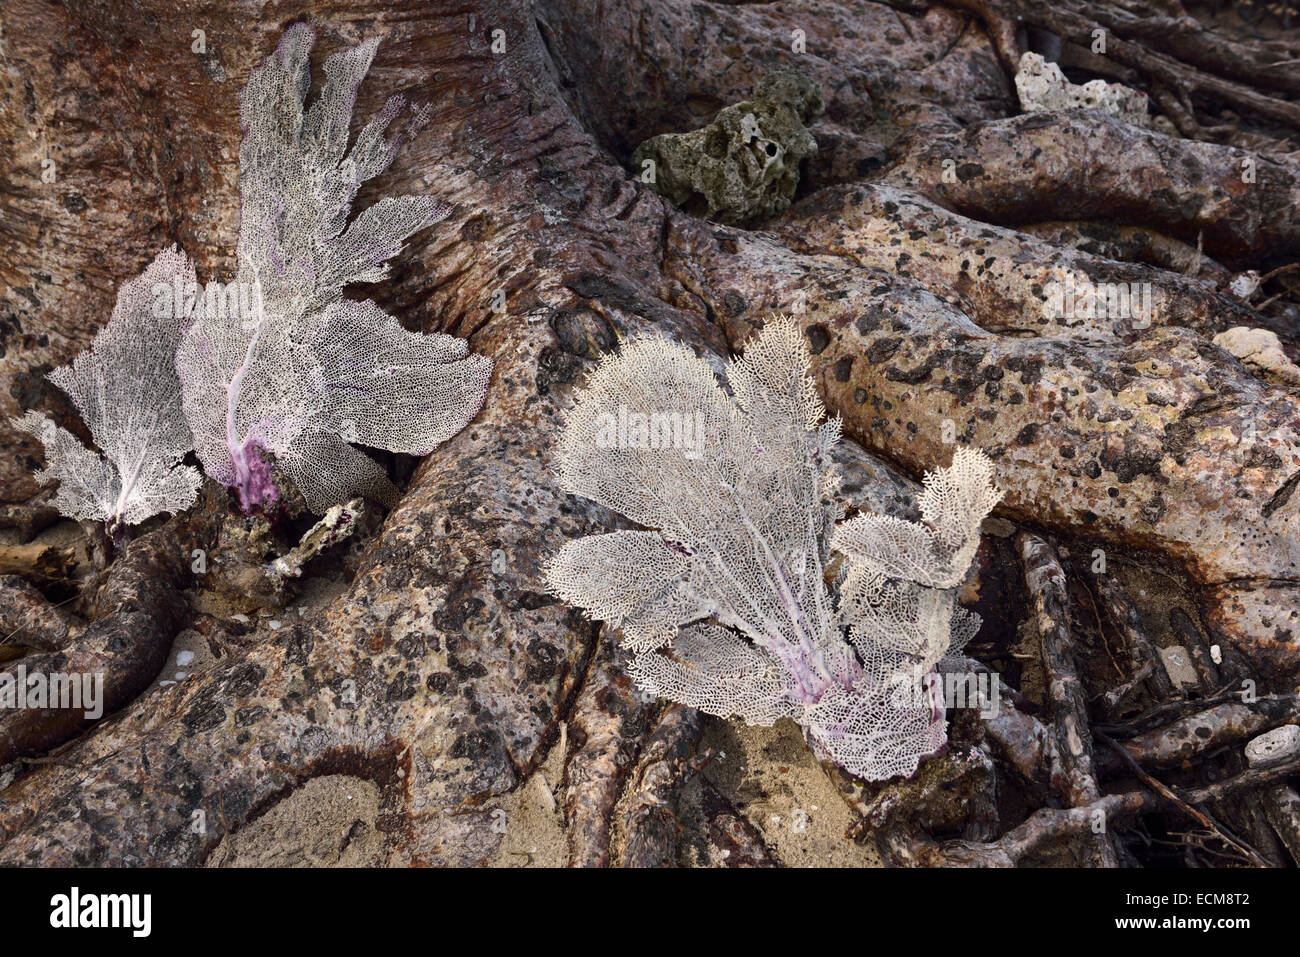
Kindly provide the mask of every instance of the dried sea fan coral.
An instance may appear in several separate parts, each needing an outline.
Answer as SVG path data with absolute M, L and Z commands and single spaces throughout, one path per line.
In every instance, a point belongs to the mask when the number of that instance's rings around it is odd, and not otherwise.
M 201 479 L 197 470 L 179 463 L 192 446 L 191 433 L 182 413 L 179 384 L 173 362 L 185 319 L 170 309 L 155 315 L 156 289 L 194 285 L 194 269 L 183 254 L 174 248 L 161 252 L 140 276 L 122 285 L 110 321 L 97 333 L 92 345 L 69 365 L 52 371 L 47 377 L 70 397 L 103 454 L 99 455 L 40 413 L 29 412 L 15 423 L 40 439 L 45 446 L 46 466 L 38 475 L 43 481 L 59 480 L 60 486 L 54 501 L 61 512 L 74 518 L 103 521 L 113 530 L 139 523 L 159 512 L 184 510 L 194 501 Z
M 980 523 L 1001 496 L 991 483 L 991 465 L 980 452 L 958 448 L 952 466 L 929 475 L 920 502 L 924 524 L 866 515 L 834 525 L 843 516 L 835 497 L 839 480 L 829 452 L 840 436 L 838 419 L 819 425 L 825 411 L 808 374 L 807 350 L 793 321 L 776 318 L 727 367 L 728 397 L 706 362 L 684 347 L 655 337 L 636 338 L 600 362 L 571 410 L 557 453 L 562 487 L 601 503 L 649 530 L 612 532 L 566 543 L 547 568 L 548 583 L 557 596 L 620 629 L 633 658 L 629 670 L 642 689 L 711 713 L 765 725 L 786 716 L 800 724 L 814 750 L 856 775 L 873 780 L 911 772 L 944 741 L 943 709 L 899 694 L 978 628 L 978 618 L 956 607 L 955 594 L 975 551 Z M 824 580 L 831 548 L 843 556 L 834 590 Z
M 448 208 L 427 196 L 385 197 L 348 221 L 359 186 L 390 166 L 401 139 L 382 135 L 404 104 L 393 96 L 348 149 L 349 122 L 358 89 L 379 43 L 372 39 L 327 60 L 325 85 L 309 110 L 302 107 L 310 82 L 308 55 L 315 37 L 302 23 L 287 30 L 275 54 L 251 76 L 242 96 L 240 271 L 226 292 L 215 282 L 200 292 L 192 265 L 177 249 L 162 252 L 141 276 L 122 287 L 111 321 L 72 365 L 49 375 L 72 398 L 104 455 L 100 457 L 45 417 L 31 411 L 16 424 L 41 439 L 46 449 L 45 479 L 61 481 L 55 504 L 68 516 L 102 520 L 115 528 L 138 523 L 158 512 L 186 509 L 196 497 L 200 473 L 178 463 L 193 447 L 209 476 L 236 489 L 246 510 L 273 500 L 280 494 L 272 474 L 272 457 L 317 513 L 361 493 L 393 504 L 397 493 L 380 467 L 349 442 L 423 455 L 462 430 L 484 402 L 493 363 L 453 336 L 412 334 L 372 303 L 342 299 L 345 284 L 383 280 L 389 260 L 411 234 L 447 216 Z
M 205 304 L 182 340 L 176 361 L 196 451 L 208 475 L 237 490 L 245 510 L 275 499 L 279 493 L 271 475 L 270 458 L 296 485 L 314 512 L 363 493 L 393 504 L 397 493 L 379 466 L 349 442 L 423 455 L 459 432 L 482 406 L 493 364 L 486 357 L 469 354 L 465 341 L 448 336 L 411 333 L 372 303 L 342 299 L 342 288 L 349 283 L 378 281 L 387 275 L 387 263 L 410 235 L 447 216 L 448 209 L 429 196 L 383 198 L 347 222 L 359 186 L 388 168 L 401 141 L 383 132 L 403 108 L 403 98 L 393 96 L 348 149 L 349 122 L 358 89 L 379 43 L 373 39 L 328 58 L 325 83 L 309 110 L 303 102 L 310 84 L 308 54 L 315 39 L 309 27 L 298 23 L 286 32 L 276 52 L 252 74 L 241 98 L 239 286 L 253 289 L 251 315 L 227 317 Z

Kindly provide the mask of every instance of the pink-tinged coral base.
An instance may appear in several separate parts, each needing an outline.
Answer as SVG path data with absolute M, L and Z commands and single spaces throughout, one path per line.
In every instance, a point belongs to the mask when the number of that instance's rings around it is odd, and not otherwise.
M 260 443 L 250 438 L 240 449 L 232 450 L 232 460 L 235 470 L 235 486 L 243 512 L 248 513 L 280 499 L 280 492 L 273 476 L 269 455 Z

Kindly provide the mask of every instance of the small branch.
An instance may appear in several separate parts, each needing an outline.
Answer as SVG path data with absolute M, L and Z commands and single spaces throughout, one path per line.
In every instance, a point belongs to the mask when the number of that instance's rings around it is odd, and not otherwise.
M 1028 857 L 1053 845 L 1075 838 L 1096 835 L 1098 827 L 1107 835 L 1113 822 L 1149 809 L 1154 803 L 1151 797 L 1141 792 L 1130 792 L 1101 797 L 1087 805 L 1065 809 L 1041 808 L 1020 825 L 993 842 L 977 843 L 962 841 L 937 842 L 900 830 L 885 836 L 886 851 L 891 862 L 915 867 L 1017 867 Z
M 1160 782 L 1145 771 L 1128 753 L 1125 749 L 1100 731 L 1093 731 L 1096 737 L 1111 748 L 1124 762 L 1136 777 L 1167 802 L 1180 810 L 1216 835 L 1224 844 L 1233 847 L 1258 866 L 1268 866 L 1268 862 L 1253 848 L 1229 834 L 1209 814 L 1192 806 L 1175 789 Z
M 1179 766 L 1225 747 L 1245 741 L 1258 734 L 1284 724 L 1300 721 L 1300 694 L 1261 696 L 1249 703 L 1238 700 L 1221 703 L 1145 732 L 1123 742 L 1122 747 L 1126 757 L 1145 767 L 1161 768 Z M 1118 768 L 1113 761 L 1102 763 L 1102 770 L 1110 774 Z
M 1040 638 L 1042 660 L 1048 683 L 1048 692 L 1053 704 L 1054 728 L 1061 774 L 1053 776 L 1053 784 L 1066 804 L 1075 807 L 1092 804 L 1100 798 L 1094 767 L 1095 763 L 1087 719 L 1086 700 L 1071 651 L 1072 641 L 1065 575 L 1053 548 L 1044 540 L 1028 532 L 1020 532 L 1017 539 L 1026 585 L 1031 597 L 1031 608 Z M 1096 842 L 1101 866 L 1118 867 L 1117 852 L 1108 837 Z

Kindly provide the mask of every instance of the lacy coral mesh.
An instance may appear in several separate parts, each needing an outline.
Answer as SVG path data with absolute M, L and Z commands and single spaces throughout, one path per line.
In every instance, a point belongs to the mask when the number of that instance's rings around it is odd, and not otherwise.
M 376 39 L 331 56 L 325 63 L 326 82 L 311 107 L 303 110 L 310 81 L 308 54 L 315 40 L 310 28 L 298 23 L 286 32 L 276 52 L 252 74 L 241 98 L 239 285 L 251 290 L 252 314 L 235 317 L 200 308 L 176 355 L 184 389 L 184 410 L 193 432 L 195 449 L 208 474 L 237 490 L 246 509 L 277 497 L 268 462 L 272 460 L 294 483 L 315 512 L 360 494 L 393 504 L 397 493 L 380 467 L 351 443 L 423 455 L 461 430 L 477 412 L 485 399 L 492 363 L 451 336 L 410 333 L 373 303 L 342 299 L 345 284 L 383 280 L 390 260 L 409 236 L 448 215 L 449 207 L 425 196 L 384 197 L 348 221 L 359 186 L 389 168 L 402 138 L 383 134 L 404 107 L 396 96 L 362 129 L 349 151 L 349 124 L 358 89 L 374 57 Z M 417 114 L 411 126 L 421 126 L 425 114 Z
M 807 370 L 809 358 L 797 325 L 777 317 L 725 368 L 729 396 L 706 361 L 678 344 L 652 335 L 631 340 L 595 367 L 569 414 L 557 451 L 562 487 L 614 510 L 647 529 L 591 536 L 564 544 L 546 570 L 552 592 L 593 618 L 617 626 L 633 656 L 629 671 L 643 690 L 705 711 L 765 725 L 786 716 L 800 724 L 813 748 L 857 776 L 874 779 L 909 773 L 944 741 L 943 709 L 903 694 L 959 641 L 964 644 L 978 627 L 978 618 L 956 606 L 955 594 L 978 544 L 978 526 L 998 499 L 988 460 L 977 451 L 958 449 L 951 467 L 930 473 L 920 502 L 924 524 L 864 515 L 837 524 L 839 476 L 829 454 L 839 437 L 839 420 L 819 424 L 825 412 Z M 824 571 L 831 547 L 845 559 L 835 589 L 827 588 Z
M 111 318 L 71 365 L 53 370 L 47 377 L 69 396 L 103 455 L 85 448 L 78 439 L 38 412 L 27 412 L 15 425 L 39 438 L 45 447 L 46 466 L 37 476 L 44 481 L 60 481 L 54 504 L 67 516 L 133 526 L 160 512 L 179 512 L 194 502 L 201 479 L 197 470 L 179 463 L 191 447 L 191 434 L 181 409 L 180 387 L 172 360 L 186 320 L 183 312 L 172 307 L 171 296 L 164 297 L 160 310 L 157 289 L 171 290 L 194 283 L 194 266 L 175 247 L 162 251 L 140 276 L 121 286 Z

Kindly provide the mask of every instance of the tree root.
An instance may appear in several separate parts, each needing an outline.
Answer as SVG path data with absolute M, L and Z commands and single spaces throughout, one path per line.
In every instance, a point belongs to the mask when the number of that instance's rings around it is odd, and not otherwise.
M 1155 729 L 1144 732 L 1122 742 L 1124 757 L 1135 761 L 1144 768 L 1166 768 L 1184 765 L 1228 746 L 1244 743 L 1256 735 L 1282 725 L 1300 722 L 1300 695 L 1269 695 L 1248 701 L 1240 700 L 1219 704 Z M 1103 772 L 1112 773 L 1118 768 L 1114 760 L 1102 763 Z
M 1100 218 L 1114 222 L 1153 225 L 1192 245 L 1203 232 L 1205 251 L 1228 265 L 1256 266 L 1265 261 L 1293 261 L 1300 250 L 1300 169 L 1263 156 L 1220 145 L 1175 139 L 1094 113 L 1072 112 L 1033 114 L 982 123 L 962 132 L 924 138 L 891 169 L 886 181 L 924 195 L 946 208 L 983 221 L 1012 225 L 1052 219 L 1074 220 Z M 948 159 L 964 176 L 946 180 L 941 174 Z M 1038 162 L 1043 155 L 1067 157 L 1065 162 Z
M 694 750 L 699 731 L 698 716 L 694 709 L 673 705 L 666 709 L 657 726 L 648 739 L 631 777 L 622 823 L 623 837 L 620 865 L 624 867 L 670 867 L 678 865 L 678 830 L 677 798 L 684 779 L 695 772 Z
M 28 656 L 18 662 L 28 675 L 91 675 L 102 680 L 104 714 L 108 714 L 133 700 L 155 677 L 165 660 L 170 641 L 182 626 L 187 606 L 180 592 L 188 567 L 174 528 L 166 526 L 130 544 L 114 565 L 99 599 L 100 616 L 64 650 Z M 0 712 L 0 766 L 18 757 L 39 754 L 66 741 L 90 725 L 81 708 L 51 707 Z
M 77 638 L 85 626 L 77 617 L 50 602 L 35 588 L 19 575 L 0 576 L 0 646 L 6 645 L 46 652 L 58 651 Z
M 610 858 L 611 819 L 633 765 L 639 745 L 651 728 L 659 705 L 645 701 L 624 673 L 622 653 L 606 632 L 602 637 L 567 726 L 568 742 L 565 776 L 564 804 L 570 867 L 608 866 Z
M 1222 40 L 1190 18 L 1140 18 L 1114 7 L 1075 0 L 1048 5 L 1020 0 L 945 0 L 946 5 L 971 11 L 983 17 L 986 10 L 993 22 L 992 31 L 1005 31 L 1008 24 L 1033 24 L 1087 47 L 1098 29 L 1108 29 L 1106 55 L 1142 73 L 1155 83 L 1210 96 L 1293 127 L 1300 127 L 1300 105 L 1257 92 L 1245 83 L 1223 78 L 1224 74 L 1291 93 L 1297 92 L 1295 78 L 1270 66 L 1278 51 L 1289 49 L 1280 43 L 1266 46 Z M 1172 56 L 1126 39 L 1149 41 L 1158 35 L 1157 47 L 1172 51 Z M 1014 74 L 1016 67 L 1005 63 L 1007 54 L 1001 54 L 1005 65 Z M 1204 66 L 1203 70 L 1176 57 Z
M 1047 542 L 1027 532 L 1021 532 L 1017 537 L 1026 583 L 1031 596 L 1031 617 L 1036 623 L 1052 707 L 1059 774 L 1052 775 L 1052 785 L 1068 808 L 1096 803 L 1100 796 L 1084 695 L 1071 652 L 1072 640 L 1065 576 L 1054 550 Z M 1100 866 L 1113 867 L 1119 865 L 1116 850 L 1107 836 L 1101 836 L 1094 842 Z
M 589 0 L 483 0 L 479 24 L 510 24 L 511 57 L 464 56 L 465 14 L 427 6 L 403 23 L 422 42 L 386 46 L 383 86 L 413 86 L 435 69 L 442 110 L 387 175 L 393 191 L 426 192 L 429 168 L 454 211 L 385 295 L 413 326 L 462 334 L 498 363 L 485 409 L 468 429 L 427 457 L 359 564 L 348 592 L 311 620 L 251 640 L 208 671 L 149 695 L 13 782 L 0 809 L 0 863 L 191 865 L 314 774 L 360 773 L 381 783 L 389 864 L 482 864 L 502 842 L 490 801 L 527 779 L 573 719 L 566 801 L 574 861 L 675 862 L 682 773 L 692 770 L 690 718 L 678 709 L 664 718 L 627 772 L 621 847 L 609 853 L 600 818 L 619 785 L 617 735 L 642 721 L 615 673 L 594 668 L 595 629 L 539 589 L 546 558 L 564 539 L 612 528 L 607 512 L 560 492 L 551 471 L 552 445 L 575 382 L 621 337 L 653 328 L 721 361 L 772 311 L 801 309 L 819 391 L 856 441 L 914 475 L 947 461 L 955 441 L 993 452 L 1010 517 L 1059 537 L 1148 550 L 1189 570 L 1214 639 L 1279 684 L 1300 673 L 1300 654 L 1275 628 L 1296 606 L 1297 518 L 1287 483 L 1300 466 L 1295 397 L 1259 381 L 1207 338 L 1228 323 L 1267 327 L 1259 312 L 1201 281 L 991 226 L 1104 214 L 1203 248 L 1228 268 L 1298 255 L 1296 171 L 1264 157 L 1118 126 L 1093 114 L 1005 119 L 1014 97 L 983 39 L 958 12 L 933 10 L 914 38 L 880 5 L 826 8 L 820 55 L 803 59 L 830 98 L 826 122 L 853 156 L 825 157 L 824 182 L 890 171 L 890 183 L 822 188 L 762 233 L 726 229 L 673 210 L 618 164 L 645 135 L 695 123 L 784 59 L 771 40 L 810 16 L 798 5 L 705 6 L 686 0 L 637 0 L 612 7 Z M 174 129 L 200 115 L 212 135 L 195 140 L 195 169 L 219 169 L 221 145 L 238 143 L 238 108 L 188 53 L 159 50 L 148 38 L 181 26 L 171 6 L 145 0 L 146 16 L 106 13 L 79 62 L 111 74 L 123 50 L 151 49 L 183 94 L 162 105 Z M 964 846 L 919 839 L 913 859 L 1026 862 L 1096 826 L 1169 806 L 1144 790 L 1062 810 L 1044 808 L 991 844 L 970 833 Z M 1068 267 L 1099 281 L 1151 282 L 1167 297 L 1151 328 L 1092 320 L 1082 329 L 1044 318 L 1033 284 L 1061 278 Z M 99 268 L 76 249 L 52 265 L 53 284 L 15 270 L 59 317 L 78 271 L 127 275 L 167 223 L 150 217 L 112 232 Z M 960 780 L 981 804 L 972 830 L 993 828 L 1001 770 L 977 734 L 934 761 L 936 781 Z M 1041 778 L 1059 744 L 1027 713 L 988 735 L 1013 772 Z M 154 143 L 155 112 L 128 83 L 104 85 L 124 137 Z M 55 102 L 93 130 L 97 116 L 72 93 L 80 71 L 31 70 L 39 107 Z M 105 159 L 92 169 L 60 169 L 68 188 L 122 181 L 145 210 L 165 191 Z M 88 301 L 47 352 L 23 344 L 20 371 L 67 360 L 104 304 Z M 134 613 L 112 582 L 130 570 L 133 545 L 111 569 L 103 620 L 88 627 L 79 645 Z M 279 25 L 268 21 L 229 41 L 231 62 L 251 62 L 275 47 Z M 7 196 L 5 218 L 32 249 L 47 218 L 23 196 Z M 1015 56 L 1014 7 L 986 0 L 1002 56 Z M 1251 770 L 1200 795 L 1203 802 L 1282 782 Z M 118 642 L 153 644 L 166 622 L 152 613 Z M 636 36 L 655 57 L 623 56 L 607 36 Z M 233 225 L 205 211 L 189 226 L 214 229 L 234 247 Z M 735 69 L 708 68 L 722 43 L 736 50 Z M 942 183 L 942 159 L 954 158 L 968 182 Z M 207 175 L 169 178 L 186 195 Z M 1250 190 L 1240 177 L 1247 158 L 1258 165 Z M 494 289 L 506 293 L 505 311 L 488 308 Z M 7 378 L 0 405 L 21 393 Z M 725 807 L 711 818 L 733 834 Z

